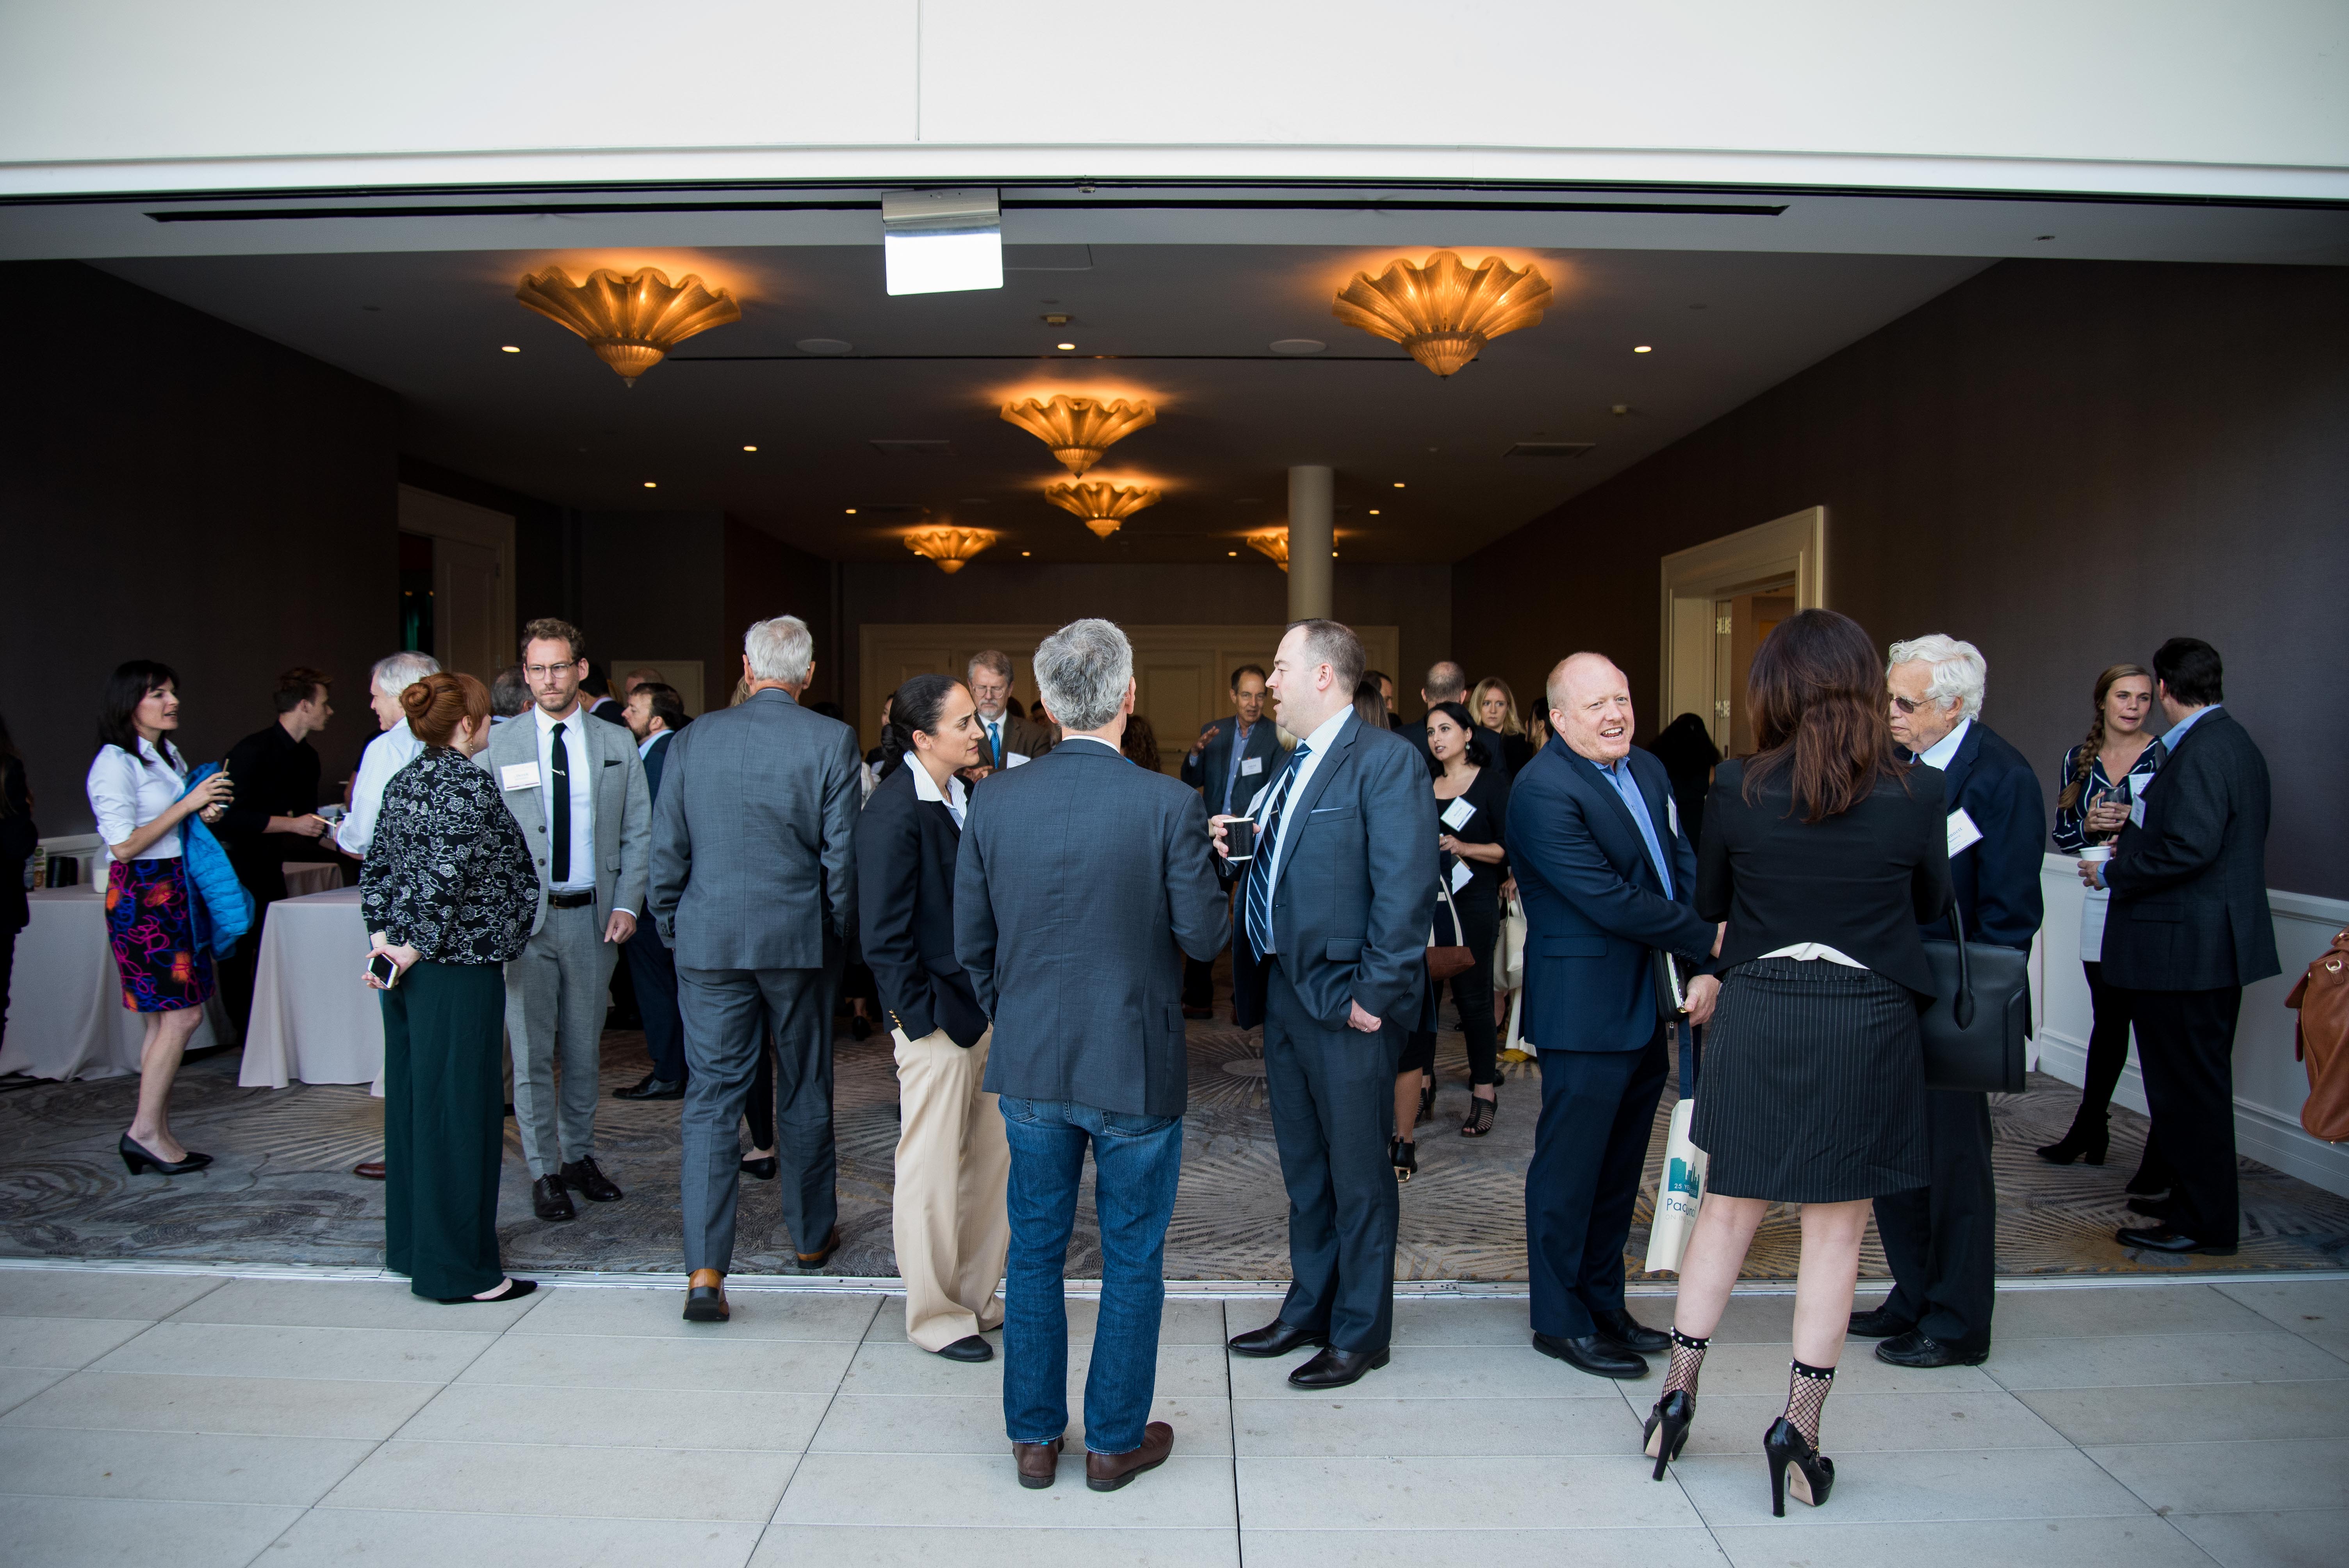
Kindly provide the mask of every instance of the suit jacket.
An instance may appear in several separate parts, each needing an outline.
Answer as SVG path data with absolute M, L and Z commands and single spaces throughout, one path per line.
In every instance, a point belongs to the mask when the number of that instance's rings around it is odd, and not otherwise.
M 1512 784 L 1506 843 L 1528 924 L 1526 952 L 1526 1033 L 1542 1050 L 1629 1051 L 1645 1048 L 1658 1029 L 1653 951 L 1661 948 L 1701 963 L 1709 961 L 1716 928 L 1695 912 L 1696 857 L 1671 809 L 1670 778 L 1653 755 L 1633 747 L 1627 759 L 1671 870 L 1672 890 L 1667 896 L 1631 811 L 1599 769 L 1555 736 Z
M 632 736 L 605 725 L 587 723 L 577 727 L 593 766 L 593 851 L 595 876 L 595 919 L 600 930 L 615 908 L 629 911 L 641 921 L 646 912 L 650 800 L 643 769 Z M 527 712 L 510 724 L 492 727 L 489 743 L 473 759 L 497 781 L 502 799 L 530 847 L 538 875 L 538 896 L 530 930 L 533 937 L 544 923 L 550 869 L 545 780 L 517 789 L 506 788 L 502 769 L 510 764 L 538 762 L 538 727 L 534 715 Z
M 699 969 L 821 968 L 838 955 L 827 944 L 846 939 L 855 921 L 854 825 L 863 795 L 854 733 L 845 724 L 803 707 L 780 688 L 767 686 L 735 707 L 709 712 L 678 733 L 666 750 L 663 789 L 654 815 L 649 902 L 654 918 L 680 966 Z
M 854 827 L 861 945 L 891 1024 L 916 1041 L 943 1027 L 957 1045 L 968 1049 L 983 1036 L 988 1024 L 972 983 L 955 955 L 954 891 L 960 831 L 946 804 L 918 798 L 914 773 L 919 763 L 909 756 L 867 799 Z
M 649 747 L 640 753 L 651 800 L 657 802 L 667 752 L 676 732 L 663 731 L 653 738 Z
M 1354 1002 L 1384 1023 L 1423 1028 L 1432 1004 L 1423 959 L 1435 906 L 1439 851 L 1435 805 L 1424 762 L 1393 732 L 1370 729 L 1350 715 L 1298 796 L 1284 804 L 1278 831 L 1283 845 L 1270 909 L 1275 957 L 1264 959 L 1245 934 L 1245 909 L 1235 914 L 1240 934 L 1234 944 L 1235 1013 L 1242 1028 L 1262 1021 L 1270 964 L 1277 962 L 1309 1013 L 1332 1028 L 1345 1025 Z
M 607 695 L 602 697 L 585 698 L 585 710 L 590 717 L 624 728 L 627 727 L 624 703 L 617 698 Z
M 241 882 L 264 903 L 286 896 L 283 867 L 285 861 L 325 859 L 335 853 L 333 839 L 267 833 L 267 820 L 274 816 L 301 816 L 318 810 L 321 759 L 307 740 L 295 740 L 279 723 L 274 722 L 240 740 L 228 753 L 223 765 L 236 785 L 236 799 L 215 829 Z
M 1055 742 L 1053 732 L 1042 726 L 1007 711 L 1000 727 L 1003 748 L 1006 754 L 1015 753 L 1034 758 L 1051 749 Z M 998 758 L 988 754 L 984 727 L 986 722 L 983 717 L 978 721 L 980 725 L 981 762 L 991 766 L 998 765 Z
M 1281 758 L 1278 727 L 1268 714 L 1251 727 L 1242 755 L 1242 766 L 1251 758 L 1263 764 L 1256 774 L 1232 777 L 1232 751 L 1237 737 L 1237 720 L 1230 715 L 1203 727 L 1201 733 L 1209 737 L 1205 751 L 1185 755 L 1181 767 L 1181 782 L 1201 791 L 1209 815 L 1243 812 L 1253 794 L 1271 781 Z M 1226 794 L 1227 780 L 1232 793 Z
M 23 882 L 25 863 L 37 847 L 39 831 L 31 816 L 31 800 L 21 759 L 0 756 L 0 791 L 5 791 L 7 810 L 0 816 L 0 934 L 21 930 L 28 922 L 28 905 Z
M 955 952 L 995 1030 L 984 1081 L 988 1092 L 1144 1116 L 1180 1116 L 1186 1102 L 1185 1037 L 1181 1004 L 1184 957 L 1212 960 L 1227 938 L 1226 905 L 1211 869 L 1206 812 L 1195 793 L 1088 738 L 1071 738 L 1027 766 L 995 774 L 971 798 L 959 846 L 954 898 Z
M 1983 836 L 1981 841 L 1950 858 L 1951 879 L 1967 940 L 2027 950 L 2043 922 L 2044 900 L 2041 878 L 2047 831 L 2044 797 L 2029 764 L 2020 752 L 1976 718 L 1961 743 L 1944 775 L 1945 810 L 1964 810 Z M 1948 940 L 1946 917 L 1921 932 L 1924 937 Z
M 2222 707 L 2199 718 L 2175 748 L 2144 793 L 2144 824 L 2125 826 L 2103 877 L 2111 892 L 2103 950 L 2104 980 L 2113 985 L 2157 991 L 2208 990 L 2246 985 L 2281 973 L 2264 881 L 2264 847 L 2271 809 L 2270 779 L 2263 756 L 2242 727 Z
M 1510 765 L 1506 738 L 1479 723 L 1473 727 L 1473 735 L 1484 742 L 1489 759 L 1488 766 L 1506 779 L 1516 771 Z M 1436 765 L 1427 739 L 1427 722 L 1423 717 L 1402 727 L 1399 732 L 1415 747 L 1432 772 Z

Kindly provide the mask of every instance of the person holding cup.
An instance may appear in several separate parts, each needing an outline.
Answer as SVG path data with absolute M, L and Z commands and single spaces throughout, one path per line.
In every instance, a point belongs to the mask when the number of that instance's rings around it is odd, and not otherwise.
M 2144 727 L 2153 707 L 2153 675 L 2142 665 L 2122 662 L 2102 671 L 2094 686 L 2094 716 L 2085 738 L 2065 753 L 2053 837 L 2055 848 L 2091 861 L 2109 861 L 2115 841 L 2166 756 L 2166 748 Z M 2085 891 L 2079 945 L 2094 1012 L 2082 1099 L 2070 1130 L 2058 1142 L 2036 1150 L 2049 1162 L 2104 1164 L 2108 1148 L 2108 1105 L 2127 1057 L 2132 1021 L 2125 1003 L 2103 984 L 2100 958 L 2109 893 L 2095 886 Z M 2140 1169 L 2128 1186 L 2132 1192 L 2160 1191 L 2168 1186 L 2157 1150 L 2149 1139 Z

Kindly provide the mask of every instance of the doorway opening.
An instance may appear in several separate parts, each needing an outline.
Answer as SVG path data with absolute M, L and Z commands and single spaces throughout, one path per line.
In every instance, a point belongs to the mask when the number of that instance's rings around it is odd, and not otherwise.
M 1825 508 L 1816 506 L 1665 556 L 1661 564 L 1662 681 L 1656 727 L 1660 729 L 1681 715 L 1693 713 L 1703 720 L 1713 744 L 1725 756 L 1745 755 L 1754 748 L 1744 693 L 1755 649 L 1776 624 L 1801 609 L 1825 606 Z

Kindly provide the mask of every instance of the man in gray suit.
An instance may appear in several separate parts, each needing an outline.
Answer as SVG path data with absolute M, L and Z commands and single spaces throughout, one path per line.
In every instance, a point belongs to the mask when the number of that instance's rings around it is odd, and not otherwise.
M 983 1088 L 999 1096 L 1011 1156 L 1004 1388 L 1007 1426 L 1022 1486 L 1050 1487 L 1068 1420 L 1063 1270 L 1087 1146 L 1093 1151 L 1104 1284 L 1084 1399 L 1088 1487 L 1111 1491 L 1167 1458 L 1174 1438 L 1167 1423 L 1149 1421 L 1163 1296 L 1163 1248 L 1177 1187 L 1186 1082 L 1181 960 L 1213 958 L 1226 939 L 1227 919 L 1210 861 L 1206 811 L 1196 792 L 1125 759 L 1119 744 L 1134 700 L 1132 646 L 1112 624 L 1083 619 L 1040 644 L 1032 665 L 1044 707 L 1064 734 L 1061 743 L 1030 764 L 995 775 L 973 795 L 958 851 L 954 904 L 957 954 L 995 1029 Z
M 615 960 L 635 931 L 647 882 L 650 796 L 632 738 L 612 726 L 590 722 L 578 690 L 588 667 L 580 632 L 564 621 L 541 618 L 524 627 L 523 668 L 534 702 L 529 717 L 495 727 L 476 762 L 499 780 L 502 798 L 533 851 L 539 872 L 539 902 L 528 946 L 505 966 L 506 1019 L 513 1061 L 514 1115 L 531 1175 L 534 1212 L 543 1221 L 574 1219 L 571 1189 L 594 1202 L 616 1202 L 625 1194 L 598 1167 L 594 1156 L 594 1119 L 599 1090 L 600 1043 Z M 558 1056 L 561 1067 L 560 1106 L 555 1080 Z
M 853 830 L 862 798 L 859 753 L 850 727 L 798 704 L 813 671 L 812 640 L 803 622 L 788 614 L 752 625 L 745 638 L 744 673 L 750 693 L 740 706 L 705 714 L 668 743 L 654 822 L 649 909 L 676 964 L 688 1079 L 683 1110 L 682 1200 L 689 1322 L 727 1321 L 723 1281 L 731 1263 L 740 1171 L 738 1128 L 759 1057 L 771 1031 L 777 1040 L 776 1116 L 782 1217 L 802 1267 L 817 1268 L 838 1249 L 831 1018 L 843 939 L 855 922 Z

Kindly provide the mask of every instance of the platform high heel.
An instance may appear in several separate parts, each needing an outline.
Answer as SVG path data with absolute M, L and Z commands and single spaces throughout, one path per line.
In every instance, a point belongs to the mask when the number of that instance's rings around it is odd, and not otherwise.
M 2067 1165 L 2077 1160 L 2090 1165 L 2101 1167 L 2106 1163 L 2109 1149 L 2109 1124 L 2106 1118 L 2098 1116 L 2091 1126 L 2085 1116 L 2077 1119 L 2063 1139 L 2052 1145 L 2038 1147 L 2035 1151 L 2040 1158 L 2056 1165 Z
M 1416 1153 L 1414 1142 L 1397 1138 L 1391 1140 L 1391 1162 L 1399 1183 L 1407 1184 L 1416 1172 Z
M 1835 1477 L 1833 1460 L 1821 1455 L 1793 1424 L 1782 1416 L 1764 1432 L 1764 1449 L 1770 1468 L 1774 1517 L 1785 1517 L 1786 1495 L 1790 1489 L 1797 1501 L 1813 1507 L 1824 1506 L 1831 1491 Z
M 1657 1402 L 1643 1429 L 1643 1454 L 1656 1460 L 1652 1480 L 1662 1482 L 1670 1464 L 1680 1456 L 1692 1425 L 1695 1396 L 1683 1389 L 1671 1391 Z
M 129 1174 L 134 1176 L 149 1170 L 168 1176 L 202 1170 L 212 1163 L 213 1156 L 191 1150 L 178 1162 L 165 1161 L 133 1140 L 126 1133 L 119 1138 L 119 1151 Z

